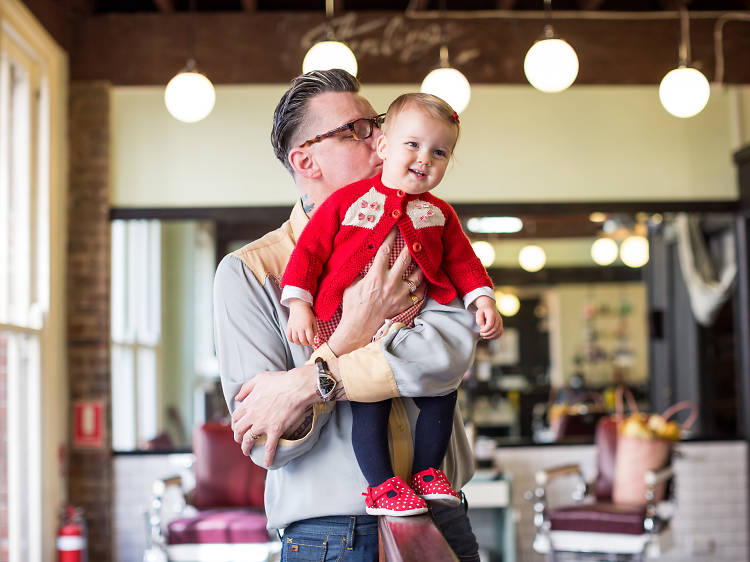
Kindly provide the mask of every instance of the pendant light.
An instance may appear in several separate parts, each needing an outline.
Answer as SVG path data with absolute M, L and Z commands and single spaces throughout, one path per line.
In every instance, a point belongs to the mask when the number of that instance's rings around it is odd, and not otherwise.
M 689 17 L 687 9 L 683 3 L 680 9 L 680 17 L 681 29 L 679 51 L 679 61 L 678 68 L 672 70 L 665 75 L 659 86 L 659 98 L 664 108 L 671 114 L 677 117 L 684 118 L 692 117 L 700 113 L 707 104 L 710 94 L 710 88 L 709 83 L 705 76 L 697 69 L 690 67 L 690 50 Z
M 456 113 L 461 114 L 468 106 L 471 96 L 471 88 L 468 80 L 460 71 L 450 66 L 448 49 L 446 43 L 444 34 L 441 25 L 440 67 L 427 74 L 422 83 L 420 89 L 421 93 L 428 93 L 439 97 L 449 104 Z M 440 5 L 441 13 L 445 11 L 445 0 L 441 0 Z
M 194 22 L 195 0 L 190 0 L 189 27 L 189 57 L 185 67 L 169 81 L 165 90 L 164 98 L 166 107 L 170 114 L 178 120 L 188 123 L 200 121 L 210 114 L 215 104 L 215 89 L 210 80 L 203 74 L 198 71 L 194 55 Z
M 568 88 L 576 79 L 579 68 L 578 58 L 574 49 L 565 41 L 555 36 L 554 30 L 551 22 L 551 0 L 545 0 L 545 18 L 547 22 L 544 27 L 543 38 L 535 42 L 527 52 L 524 61 L 524 72 L 527 79 L 532 86 L 541 91 L 551 93 L 559 92 Z
M 336 41 L 331 22 L 334 14 L 334 0 L 326 0 L 326 18 L 327 40 L 316 43 L 307 52 L 303 60 L 303 74 L 315 70 L 328 70 L 336 68 L 345 70 L 356 77 L 358 70 L 358 66 L 356 58 L 354 54 L 348 46 L 342 42 Z
M 518 258 L 521 268 L 529 272 L 536 272 L 542 269 L 546 263 L 546 254 L 541 246 L 533 245 L 526 245 L 520 250 Z
M 440 53 L 440 68 L 431 71 L 424 79 L 420 87 L 421 92 L 432 94 L 444 100 L 459 114 L 465 110 L 469 103 L 471 96 L 471 89 L 470 84 L 464 75 L 458 70 L 450 66 L 449 61 L 448 50 L 446 46 L 441 46 Z

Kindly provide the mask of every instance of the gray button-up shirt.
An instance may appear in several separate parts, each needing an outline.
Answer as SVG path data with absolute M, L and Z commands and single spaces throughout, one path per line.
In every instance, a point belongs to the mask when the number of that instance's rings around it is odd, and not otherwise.
M 445 306 L 427 299 L 412 328 L 391 329 L 383 338 L 349 354 L 339 357 L 339 370 L 349 399 L 367 402 L 394 398 L 390 427 L 394 456 L 394 469 L 399 472 L 398 464 L 410 471 L 411 438 L 418 413 L 413 401 L 402 397 L 444 395 L 456 389 L 472 360 L 478 333 L 474 319 L 459 300 Z M 262 371 L 284 371 L 307 363 L 312 349 L 289 343 L 285 337 L 288 309 L 280 304 L 281 291 L 279 281 L 297 238 L 308 220 L 298 202 L 287 222 L 279 229 L 225 257 L 217 269 L 214 286 L 214 314 L 216 345 L 224 394 L 231 412 L 236 408 L 234 397 L 243 383 Z M 349 404 L 343 401 L 332 404 L 315 404 L 312 430 L 298 440 L 281 440 L 266 480 L 265 501 L 269 529 L 284 528 L 294 521 L 321 516 L 366 514 L 362 494 L 368 485 L 356 462 L 351 441 L 352 416 Z M 464 430 L 460 414 L 456 408 L 453 433 L 443 468 L 454 487 L 459 488 L 468 481 L 474 470 L 473 457 Z M 262 465 L 264 447 L 258 444 L 250 453 L 254 461 Z M 326 344 L 314 353 L 329 359 L 335 357 Z

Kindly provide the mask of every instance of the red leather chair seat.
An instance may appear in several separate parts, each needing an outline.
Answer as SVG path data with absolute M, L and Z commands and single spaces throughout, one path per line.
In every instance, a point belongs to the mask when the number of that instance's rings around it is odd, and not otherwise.
M 173 520 L 168 526 L 168 541 L 170 545 L 176 544 L 239 543 L 263 543 L 268 541 L 269 537 L 266 527 L 266 519 L 263 513 L 257 510 L 239 509 L 212 509 L 203 511 L 193 517 Z
M 550 510 L 551 531 L 571 531 L 630 534 L 639 535 L 644 532 L 645 507 L 617 505 L 609 503 L 597 503 L 588 505 L 578 505 Z

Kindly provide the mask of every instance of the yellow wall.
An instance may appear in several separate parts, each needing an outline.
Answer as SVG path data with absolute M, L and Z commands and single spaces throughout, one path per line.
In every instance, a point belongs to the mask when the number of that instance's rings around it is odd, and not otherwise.
M 668 115 L 659 104 L 656 86 L 578 86 L 560 94 L 543 94 L 528 86 L 473 86 L 471 103 L 461 117 L 462 131 L 455 164 L 435 193 L 452 202 L 543 202 L 547 201 L 733 199 L 739 196 L 731 156 L 740 143 L 737 136 L 743 116 L 737 96 L 732 89 L 714 90 L 707 108 L 695 118 L 683 120 Z M 113 90 L 112 206 L 121 207 L 280 205 L 292 203 L 295 194 L 290 178 L 274 157 L 268 140 L 273 110 L 285 87 L 281 85 L 249 86 L 218 86 L 216 107 L 210 117 L 196 124 L 182 124 L 168 115 L 163 104 L 162 87 L 118 87 Z M 389 101 L 402 92 L 415 90 L 417 85 L 367 85 L 363 91 L 378 110 L 385 110 Z M 746 141 L 750 127 L 744 126 Z

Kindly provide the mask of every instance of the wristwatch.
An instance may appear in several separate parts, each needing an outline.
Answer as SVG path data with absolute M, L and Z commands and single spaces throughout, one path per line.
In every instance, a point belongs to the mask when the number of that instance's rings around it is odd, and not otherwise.
M 317 392 L 323 402 L 328 402 L 332 400 L 334 391 L 336 387 L 337 383 L 330 370 L 326 361 L 319 357 L 315 361 L 318 375 L 317 382 Z

